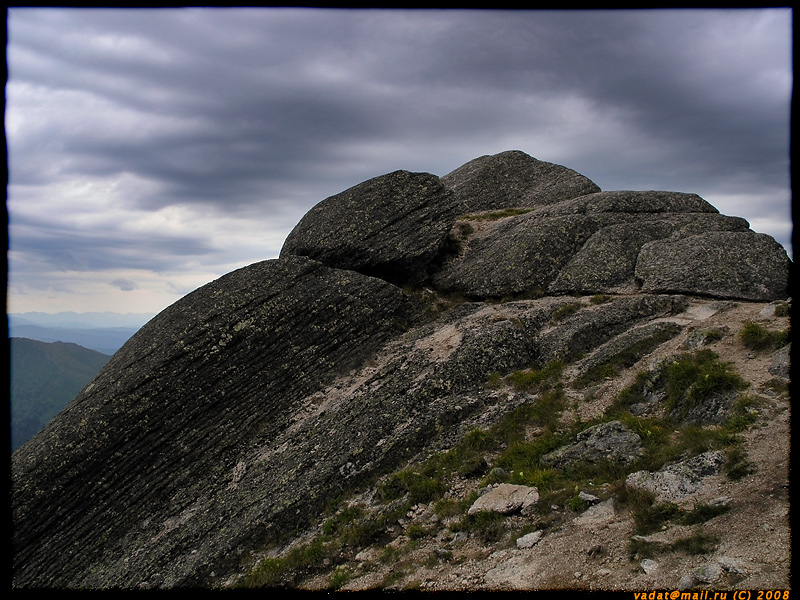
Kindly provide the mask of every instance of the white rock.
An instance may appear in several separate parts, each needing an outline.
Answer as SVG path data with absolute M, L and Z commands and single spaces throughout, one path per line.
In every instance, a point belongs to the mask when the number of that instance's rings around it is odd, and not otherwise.
M 468 513 L 471 515 L 483 511 L 489 511 L 507 514 L 523 510 L 535 504 L 539 498 L 538 490 L 534 487 L 508 484 L 501 484 L 490 491 L 478 498 L 469 509 Z
M 516 540 L 516 544 L 518 548 L 524 549 L 533 547 L 543 536 L 543 531 L 539 530 L 529 533 L 521 537 Z

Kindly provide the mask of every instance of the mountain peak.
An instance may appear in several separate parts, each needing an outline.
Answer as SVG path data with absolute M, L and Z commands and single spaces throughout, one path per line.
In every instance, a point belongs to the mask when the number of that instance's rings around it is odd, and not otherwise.
M 12 456 L 14 587 L 129 588 L 224 587 L 235 585 L 295 585 L 326 569 L 322 562 L 282 571 L 276 579 L 260 579 L 310 536 L 329 564 L 345 562 L 396 535 L 410 516 L 430 509 L 436 499 L 460 506 L 491 481 L 537 488 L 525 498 L 542 498 L 550 485 L 588 487 L 573 502 L 579 507 L 592 480 L 598 499 L 608 502 L 633 471 L 659 472 L 671 454 L 663 446 L 688 427 L 720 427 L 756 401 L 740 396 L 748 386 L 766 386 L 771 358 L 758 361 L 743 384 L 712 348 L 745 355 L 738 329 L 772 307 L 762 329 L 767 339 L 779 339 L 785 322 L 791 261 L 774 239 L 752 232 L 744 219 L 725 216 L 695 194 L 654 191 L 604 192 L 576 172 L 514 151 L 477 159 L 445 176 L 397 171 L 368 180 L 314 206 L 288 237 L 280 257 L 238 269 L 190 293 L 148 322 L 112 357 L 98 376 L 46 427 Z M 631 461 L 574 482 L 575 466 L 539 463 L 541 449 L 585 442 L 580 427 L 613 421 L 612 437 L 591 435 L 593 445 L 634 441 Z M 374 527 L 353 538 L 333 537 L 345 506 L 365 511 Z M 563 523 L 545 501 L 513 523 Z M 669 368 L 682 363 L 697 385 L 675 396 Z M 788 397 L 775 394 L 762 415 L 779 414 Z M 471 459 L 455 467 L 449 461 L 469 441 Z M 530 453 L 523 468 L 504 451 L 513 447 Z M 455 551 L 459 541 L 444 537 L 445 553 Z M 631 578 L 614 584 L 634 588 L 640 583 Z M 637 369 L 649 372 L 646 385 L 635 374 Z M 716 447 L 685 449 L 693 456 Z M 460 522 L 469 540 L 469 515 Z M 508 437 L 492 446 L 501 428 Z

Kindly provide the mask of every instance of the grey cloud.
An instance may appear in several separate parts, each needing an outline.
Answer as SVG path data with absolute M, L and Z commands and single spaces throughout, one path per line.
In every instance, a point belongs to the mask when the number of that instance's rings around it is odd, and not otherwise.
M 129 279 L 121 278 L 116 278 L 110 282 L 110 286 L 111 285 L 123 291 L 133 291 L 139 288 L 136 282 Z
M 7 109 L 10 191 L 83 178 L 111 178 L 129 174 L 151 184 L 147 191 L 119 197 L 125 209 L 147 211 L 176 206 L 289 224 L 318 201 L 370 177 L 401 168 L 443 174 L 480 155 L 513 149 L 578 170 L 606 189 L 665 188 L 719 198 L 726 196 L 772 198 L 742 216 L 780 222 L 789 201 L 789 112 L 791 88 L 791 10 L 539 11 L 262 9 L 102 10 L 10 9 L 9 18 Z M 211 261 L 220 244 L 198 232 L 149 232 L 143 241 L 132 235 L 51 228 L 46 214 L 39 224 L 15 221 L 14 250 L 38 254 L 58 268 L 165 268 L 188 255 Z

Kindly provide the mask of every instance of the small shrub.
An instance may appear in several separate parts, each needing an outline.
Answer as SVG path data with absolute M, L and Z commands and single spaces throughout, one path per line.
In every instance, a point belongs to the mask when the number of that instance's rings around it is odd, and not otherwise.
M 577 485 L 575 488 L 575 492 L 569 501 L 568 506 L 569 510 L 576 512 L 583 512 L 587 508 L 588 504 L 580 495 L 579 487 Z
M 678 409 L 683 413 L 715 394 L 745 389 L 750 385 L 736 374 L 731 365 L 720 361 L 718 355 L 709 349 L 704 349 L 682 355 L 664 365 L 660 372 L 660 377 L 667 394 L 667 407 L 670 411 Z
M 408 495 L 408 501 L 412 504 L 429 502 L 441 496 L 445 490 L 443 483 L 439 480 L 412 469 L 405 469 L 391 475 L 378 486 L 378 491 L 381 498 L 388 502 Z
M 596 294 L 589 299 L 589 302 L 593 305 L 605 303 L 611 301 L 614 297 L 604 294 Z
M 759 416 L 759 412 L 757 407 L 761 404 L 762 400 L 754 396 L 747 394 L 743 394 L 736 400 L 731 408 L 729 418 L 724 427 L 729 431 L 734 432 L 739 432 L 745 430 L 757 422 Z
M 653 383 L 654 375 L 647 371 L 641 371 L 635 375 L 634 383 L 621 391 L 614 400 L 610 412 L 616 412 L 625 410 L 631 406 L 645 401 L 646 392 L 652 387 Z
M 789 304 L 785 302 L 781 302 L 775 306 L 775 316 L 779 317 L 783 317 L 790 316 L 790 309 Z
M 322 526 L 322 530 L 323 534 L 331 536 L 336 535 L 352 523 L 363 516 L 364 512 L 363 508 L 359 506 L 351 506 L 345 508 L 337 513 L 332 517 L 325 521 Z
M 703 503 L 697 505 L 691 510 L 682 515 L 680 522 L 685 525 L 697 525 L 708 521 L 716 517 L 726 513 L 730 510 L 730 506 L 726 504 L 711 505 Z
M 755 351 L 767 351 L 779 348 L 788 343 L 788 331 L 771 331 L 756 322 L 750 321 L 746 321 L 739 333 L 739 337 L 746 348 Z
M 265 558 L 238 584 L 242 587 L 271 587 L 280 582 L 287 570 L 287 565 L 285 560 L 280 558 Z
M 701 531 L 696 531 L 690 537 L 678 539 L 671 544 L 669 549 L 683 551 L 691 555 L 706 554 L 712 551 L 718 542 L 716 537 L 708 535 Z
M 351 571 L 346 566 L 338 566 L 330 577 L 327 588 L 330 590 L 338 590 L 348 582 L 349 582 L 353 575 Z
M 506 520 L 504 515 L 493 511 L 480 511 L 474 514 L 468 514 L 457 523 L 451 526 L 451 530 L 456 531 L 470 532 L 478 535 L 483 542 L 490 543 L 499 541 L 506 534 Z
M 726 461 L 723 468 L 726 474 L 731 480 L 738 480 L 748 475 L 753 472 L 752 464 L 747 460 L 745 452 L 738 446 L 734 446 L 726 452 Z
M 584 306 L 579 300 L 574 302 L 570 302 L 561 306 L 555 310 L 551 316 L 551 321 L 556 322 L 561 321 L 574 314 Z

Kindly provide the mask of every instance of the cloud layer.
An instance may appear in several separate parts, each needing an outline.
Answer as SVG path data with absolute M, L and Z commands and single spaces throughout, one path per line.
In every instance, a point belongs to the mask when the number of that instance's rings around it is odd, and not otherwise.
M 514 149 L 578 170 L 604 189 L 660 189 L 697 192 L 725 213 L 746 217 L 754 230 L 766 232 L 790 248 L 789 119 L 792 87 L 790 10 L 540 11 L 251 9 L 9 9 L 6 130 L 9 156 L 9 310 L 157 312 L 187 292 L 235 268 L 276 255 L 292 226 L 318 201 L 373 176 L 401 168 L 443 175 L 474 157 Z

